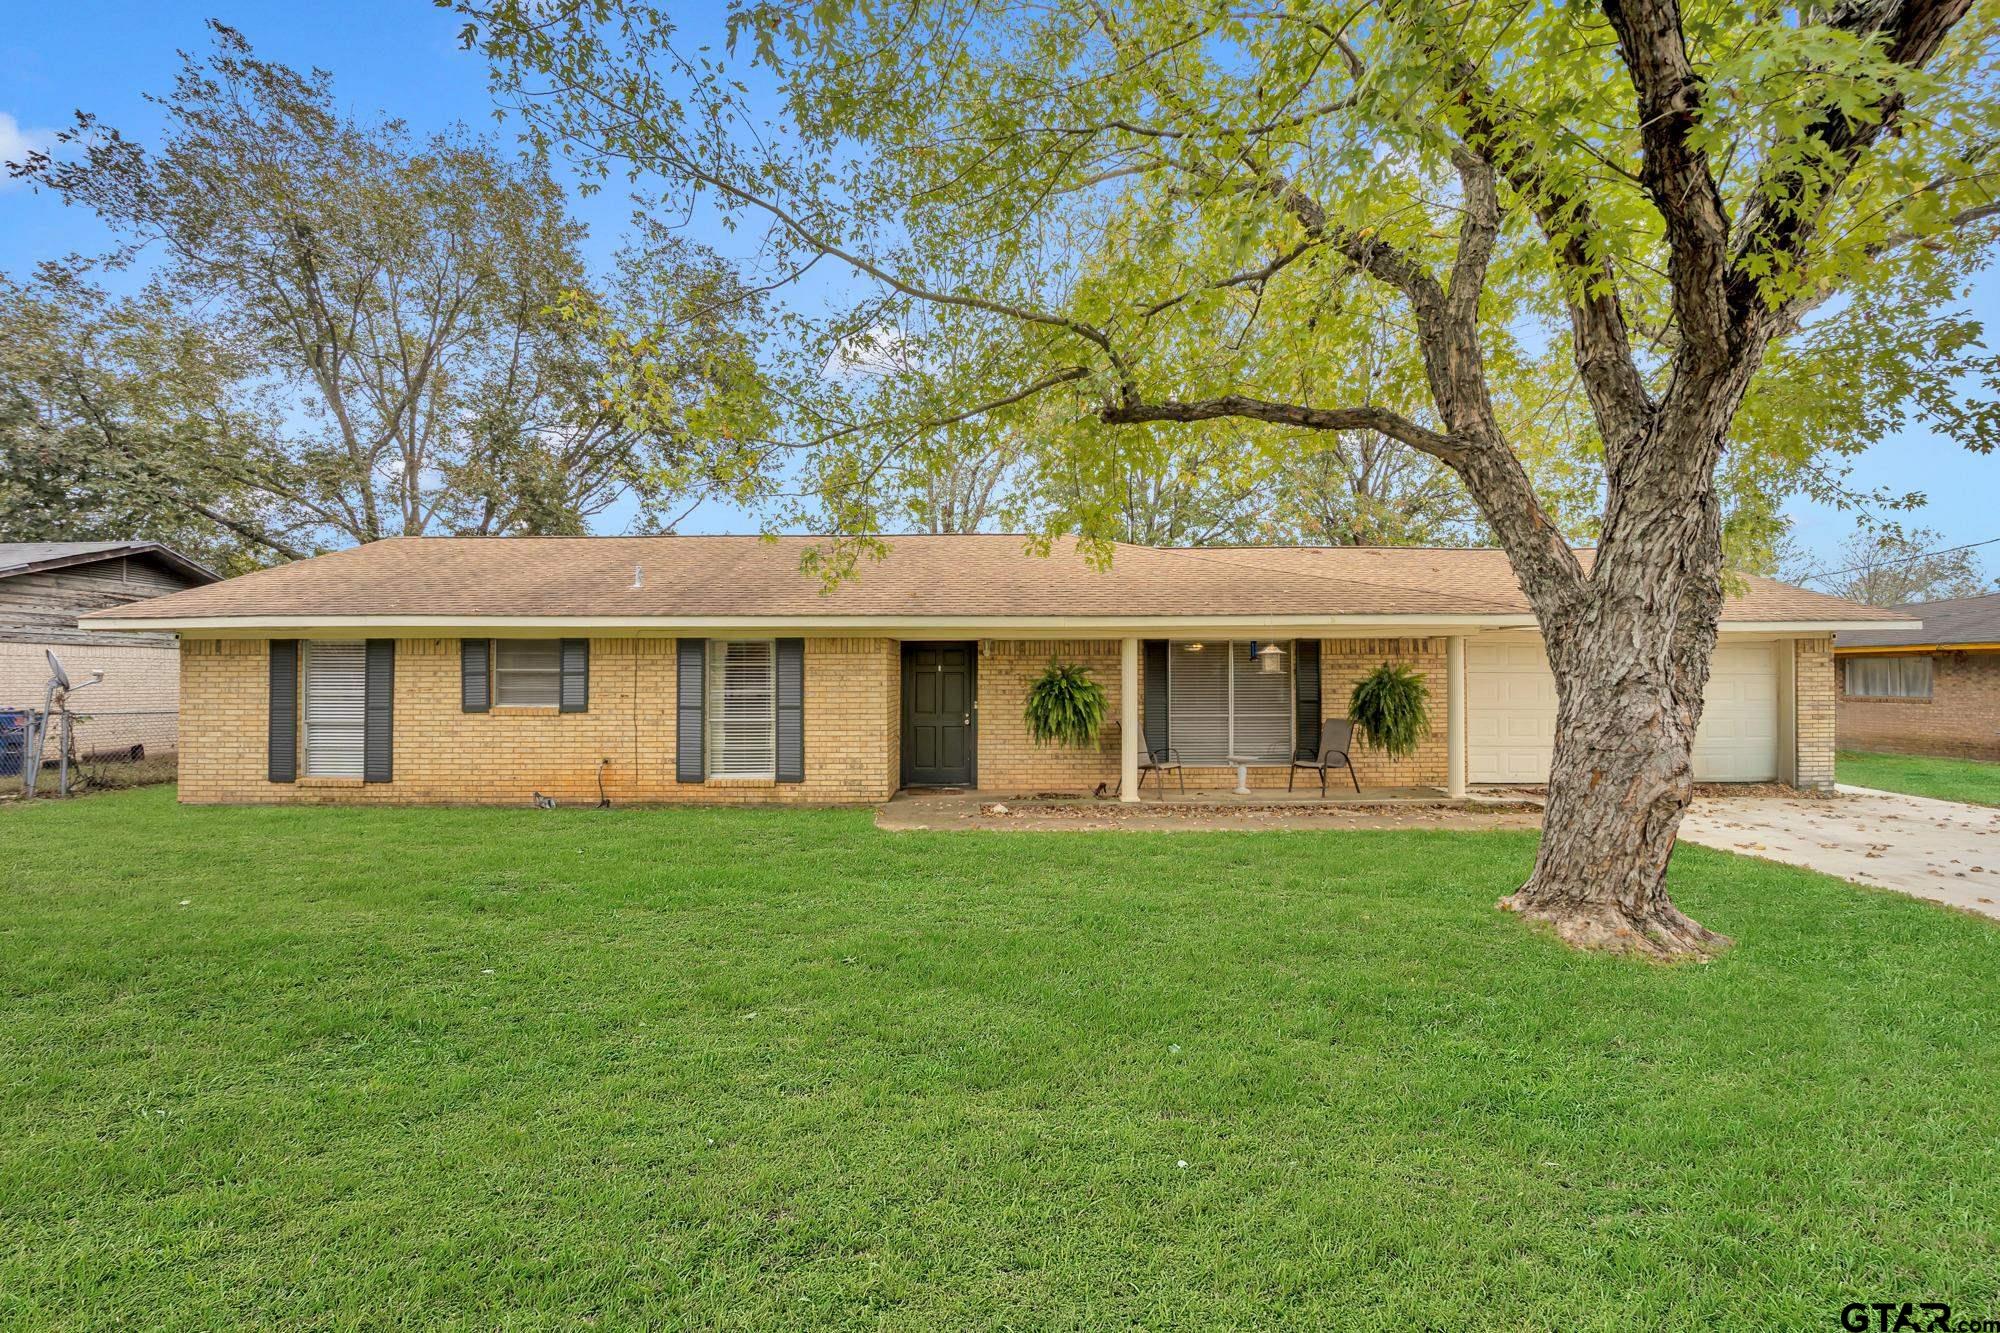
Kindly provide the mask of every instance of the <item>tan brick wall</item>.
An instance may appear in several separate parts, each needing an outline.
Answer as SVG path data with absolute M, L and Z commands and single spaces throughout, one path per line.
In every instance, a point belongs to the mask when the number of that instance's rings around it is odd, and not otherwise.
M 1027 641 L 991 640 L 982 643 L 977 679 L 979 716 L 977 778 L 980 788 L 1003 793 L 1064 792 L 1090 791 L 1101 781 L 1115 791 L 1119 781 L 1120 743 L 1121 644 L 1116 640 Z M 1037 746 L 1030 738 L 1023 714 L 1028 690 L 1053 660 L 1086 666 L 1107 696 L 1107 715 L 1096 748 L 1088 750 Z
M 188 803 L 244 802 L 286 799 L 287 793 L 268 793 L 266 758 L 269 644 L 263 641 L 183 639 L 180 650 L 180 691 L 183 739 L 178 751 L 180 801 Z
M 460 710 L 458 640 L 399 639 L 396 657 L 394 781 L 369 785 L 353 779 L 300 779 L 294 784 L 270 783 L 266 776 L 268 643 L 242 640 L 190 640 L 183 644 L 181 687 L 186 726 L 180 760 L 181 800 L 188 802 L 304 802 L 446 804 L 526 804 L 536 790 L 566 802 L 595 802 L 600 764 L 606 793 L 615 801 L 734 803 L 787 802 L 832 803 L 882 800 L 897 787 L 898 645 L 887 639 L 807 639 L 805 661 L 804 725 L 806 782 L 718 781 L 684 785 L 674 780 L 675 643 L 672 639 L 604 638 L 591 640 L 590 709 L 582 713 L 497 707 L 484 714 Z
M 1322 714 L 1330 719 L 1345 716 L 1353 685 L 1385 662 L 1408 665 L 1424 678 L 1428 691 L 1429 731 L 1411 757 L 1394 759 L 1358 743 L 1354 759 L 1363 786 L 1445 786 L 1447 781 L 1446 742 L 1446 638 L 1326 640 L 1322 644 Z
M 672 639 L 592 639 L 590 709 L 580 714 L 496 707 L 486 714 L 465 714 L 459 707 L 459 651 L 457 639 L 399 639 L 396 666 L 394 782 L 302 778 L 291 785 L 266 780 L 267 643 L 243 640 L 190 640 L 182 645 L 181 685 L 186 737 L 181 754 L 181 799 L 188 802 L 525 803 L 538 791 L 566 802 L 595 802 L 601 760 L 606 793 L 619 802 L 866 802 L 887 799 L 900 781 L 901 653 L 897 641 L 869 638 L 806 640 L 805 709 L 806 781 L 798 784 L 732 781 L 674 782 L 675 645 Z M 1119 782 L 1119 645 L 1117 640 L 990 641 L 983 644 L 979 665 L 979 783 L 995 792 L 1084 791 Z M 1323 640 L 1321 667 L 1326 716 L 1341 716 L 1354 683 L 1385 660 L 1413 665 L 1431 685 L 1432 730 L 1413 757 L 1393 760 L 1360 746 L 1354 755 L 1363 786 L 1444 785 L 1445 645 L 1442 638 Z M 1109 716 L 1097 747 L 1083 752 L 1033 745 L 1022 716 L 1027 690 L 1052 658 L 1087 665 L 1110 698 Z M 1200 767 L 1186 771 L 1191 791 L 1234 785 L 1234 769 Z M 1251 768 L 1252 786 L 1282 789 L 1289 773 L 1284 764 Z
M 1842 748 L 2000 760 L 2000 652 L 1940 652 L 1933 655 L 1933 693 L 1930 699 L 1856 699 L 1841 693 L 1837 706 L 1838 740 Z
M 1805 789 L 1828 789 L 1833 785 L 1836 738 L 1836 703 L 1835 670 L 1831 638 L 1801 639 L 1794 641 L 1794 677 L 1796 708 L 1796 786 Z

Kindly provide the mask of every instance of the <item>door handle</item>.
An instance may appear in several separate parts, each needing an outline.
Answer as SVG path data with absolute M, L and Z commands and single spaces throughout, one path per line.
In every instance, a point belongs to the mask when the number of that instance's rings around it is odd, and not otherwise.
M 969 712 L 962 715 L 962 725 L 965 725 L 969 726 L 970 717 Z

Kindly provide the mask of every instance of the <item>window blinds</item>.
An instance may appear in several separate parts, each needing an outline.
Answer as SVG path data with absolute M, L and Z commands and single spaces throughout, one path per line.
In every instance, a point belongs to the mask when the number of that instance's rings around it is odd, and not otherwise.
M 1171 741 L 1183 764 L 1221 764 L 1231 751 L 1229 728 L 1229 646 L 1222 642 L 1188 643 L 1174 642 L 1169 649 L 1169 729 Z
M 1169 734 L 1182 763 L 1220 765 L 1233 755 L 1256 761 L 1279 763 L 1290 761 L 1295 744 L 1291 645 L 1284 643 L 1286 670 L 1265 674 L 1252 655 L 1249 641 L 1171 642 L 1168 653 Z
M 1232 753 L 1245 757 L 1278 762 L 1290 762 L 1294 751 L 1293 718 L 1293 686 L 1290 672 L 1293 656 L 1289 644 L 1285 645 L 1284 670 L 1266 673 L 1252 656 L 1250 642 L 1236 642 L 1229 645 L 1233 684 L 1232 716 L 1233 720 Z
M 717 777 L 775 778 L 776 764 L 775 721 L 775 644 L 769 640 L 708 642 L 706 695 L 706 746 L 709 776 Z
M 313 641 L 305 645 L 305 774 L 310 777 L 363 777 L 365 733 L 365 644 L 359 641 Z
M 557 707 L 561 697 L 561 643 L 556 640 L 495 640 L 494 645 L 494 703 L 504 707 Z

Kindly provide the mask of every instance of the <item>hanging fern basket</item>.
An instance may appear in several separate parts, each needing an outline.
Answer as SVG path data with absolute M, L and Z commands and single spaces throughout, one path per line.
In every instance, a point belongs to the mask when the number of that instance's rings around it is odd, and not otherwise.
M 1079 749 L 1095 747 L 1108 709 L 1104 689 L 1092 680 L 1088 667 L 1051 662 L 1044 674 L 1030 687 L 1023 715 L 1032 739 L 1039 746 L 1053 745 Z
M 1413 755 L 1420 741 L 1430 730 L 1427 708 L 1428 693 L 1424 678 L 1406 666 L 1385 663 L 1356 684 L 1350 696 L 1349 716 L 1368 746 L 1398 758 Z

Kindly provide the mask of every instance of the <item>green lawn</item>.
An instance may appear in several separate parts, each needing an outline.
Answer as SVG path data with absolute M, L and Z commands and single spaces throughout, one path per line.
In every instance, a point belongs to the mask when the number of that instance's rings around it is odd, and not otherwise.
M 1833 1327 L 1848 1300 L 1946 1299 L 1967 1315 L 2000 1313 L 2000 931 L 1991 923 L 1786 868 L 1686 847 L 1673 872 L 1680 901 L 1741 943 L 1713 965 L 1668 967 L 1573 953 L 1491 910 L 1531 864 L 1531 834 L 879 834 L 862 811 L 609 812 L 180 809 L 158 788 L 0 814 L 0 1327 L 795 1327 Z
M 1961 759 L 1841 750 L 1837 756 L 1837 780 L 1842 783 L 1947 800 L 2000 806 L 2000 763 Z

